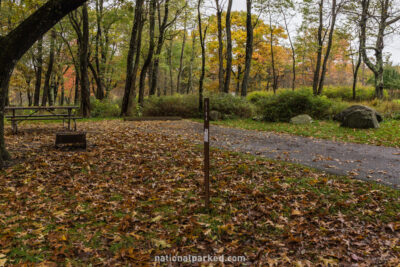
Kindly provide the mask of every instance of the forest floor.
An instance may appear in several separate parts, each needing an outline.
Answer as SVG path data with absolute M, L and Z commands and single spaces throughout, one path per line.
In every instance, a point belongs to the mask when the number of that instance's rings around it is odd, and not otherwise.
M 278 266 L 323 266 L 360 264 L 358 266 L 397 266 L 400 262 L 400 192 L 387 186 L 329 174 L 299 165 L 218 149 L 211 150 L 211 210 L 208 214 L 203 208 L 202 191 L 203 178 L 201 136 L 193 133 L 202 126 L 192 122 L 126 122 L 114 120 L 78 123 L 78 129 L 88 131 L 88 150 L 63 150 L 54 148 L 55 132 L 60 131 L 60 124 L 22 124 L 18 135 L 12 135 L 8 125 L 6 129 L 7 146 L 14 158 L 14 164 L 0 173 L 0 265 L 22 263 L 40 262 L 47 266 L 58 264 L 73 265 L 150 265 L 156 255 L 205 255 L 246 256 L 243 265 Z M 212 135 L 217 135 L 216 127 L 212 127 Z M 242 136 L 243 141 L 250 137 Z

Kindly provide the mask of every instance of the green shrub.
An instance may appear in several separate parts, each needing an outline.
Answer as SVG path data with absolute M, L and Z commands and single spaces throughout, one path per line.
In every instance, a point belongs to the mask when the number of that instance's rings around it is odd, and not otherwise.
M 260 102 L 264 101 L 269 98 L 273 95 L 273 92 L 271 91 L 253 91 L 248 94 L 246 98 L 247 98 L 248 101 L 254 104 L 256 104 Z
M 185 118 L 199 118 L 203 116 L 198 110 L 198 95 L 181 95 L 178 94 L 171 96 L 151 97 L 146 99 L 143 110 L 143 116 L 179 116 Z M 254 108 L 247 100 L 242 98 L 233 96 L 229 94 L 211 94 L 207 93 L 205 96 L 210 98 L 210 109 L 213 110 L 218 111 L 222 114 L 224 118 L 235 117 L 242 117 L 247 118 L 252 116 Z
M 115 117 L 119 116 L 120 112 L 120 106 L 116 103 L 109 99 L 99 100 L 93 97 L 91 97 L 91 104 L 90 102 L 91 110 L 91 116 L 94 117 Z
M 198 97 L 195 95 L 179 95 L 177 94 L 172 96 L 163 96 L 159 97 L 153 96 L 145 100 L 145 102 L 142 113 L 145 116 L 179 116 L 185 118 L 195 117 L 199 117 L 200 115 L 198 111 Z
M 312 93 L 307 90 L 290 91 L 286 90 L 278 94 L 267 99 L 260 104 L 259 110 L 262 112 L 264 120 L 274 122 L 288 122 L 293 117 L 302 114 L 307 114 L 316 119 L 328 119 L 332 117 L 334 112 L 338 112 L 344 106 L 335 106 L 332 100 L 328 99 L 326 96 L 318 97 L 313 96 Z
M 220 112 L 224 118 L 234 117 L 247 118 L 251 117 L 254 113 L 255 107 L 245 98 L 240 97 L 236 97 L 230 94 L 207 94 L 208 97 L 210 97 L 210 109 Z

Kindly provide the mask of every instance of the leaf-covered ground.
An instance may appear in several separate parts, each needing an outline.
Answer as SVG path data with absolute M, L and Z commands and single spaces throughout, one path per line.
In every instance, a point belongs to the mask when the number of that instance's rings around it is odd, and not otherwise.
M 60 124 L 22 125 L 20 135 L 12 136 L 7 128 L 7 144 L 15 159 L 14 165 L 0 173 L 0 265 L 40 262 L 73 265 L 151 265 L 155 255 L 245 255 L 248 261 L 242 265 L 279 266 L 351 265 L 368 266 L 374 265 L 397 266 L 400 262 L 400 192 L 383 186 L 328 175 L 303 167 L 217 150 L 212 150 L 212 211 L 208 215 L 202 207 L 202 149 L 175 136 L 160 133 L 158 123 L 115 121 L 81 122 L 79 128 L 87 131 L 89 144 L 87 151 L 64 151 L 53 148 L 55 134 Z
M 216 121 L 211 123 L 218 125 L 241 128 L 250 130 L 271 131 L 279 133 L 286 133 L 295 135 L 325 139 L 336 141 L 340 141 L 391 147 L 400 147 L 400 120 L 388 120 L 381 123 L 379 129 L 355 129 L 340 127 L 340 123 L 331 121 L 316 121 L 310 125 L 295 125 L 288 123 L 276 123 L 255 121 L 250 119 L 231 119 L 233 120 Z

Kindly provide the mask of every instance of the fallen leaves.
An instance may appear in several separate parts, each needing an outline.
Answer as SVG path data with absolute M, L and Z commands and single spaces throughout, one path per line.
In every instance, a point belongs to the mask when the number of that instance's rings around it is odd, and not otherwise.
M 203 207 L 202 149 L 195 145 L 192 137 L 179 137 L 159 123 L 136 123 L 115 121 L 81 123 L 80 127 L 88 131 L 88 151 L 61 151 L 53 148 L 55 126 L 48 124 L 30 126 L 38 130 L 27 130 L 16 136 L 7 135 L 7 143 L 18 163 L 0 174 L 0 265 L 41 262 L 43 266 L 64 265 L 149 265 L 155 255 L 205 255 L 210 254 L 245 255 L 248 260 L 247 265 L 294 266 L 326 266 L 358 264 L 396 266 L 400 257 L 400 217 L 399 192 L 380 186 L 331 176 L 306 168 L 212 149 L 211 213 L 205 213 Z M 33 144 L 28 147 L 22 145 L 27 143 Z

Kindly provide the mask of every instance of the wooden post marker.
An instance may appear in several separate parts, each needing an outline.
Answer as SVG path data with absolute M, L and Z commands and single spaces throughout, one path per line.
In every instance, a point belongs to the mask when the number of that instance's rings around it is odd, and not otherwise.
M 209 98 L 205 98 L 204 101 L 204 184 L 205 202 L 205 206 L 206 210 L 209 210 L 210 195 L 209 190 L 209 167 L 210 169 L 209 162 Z

